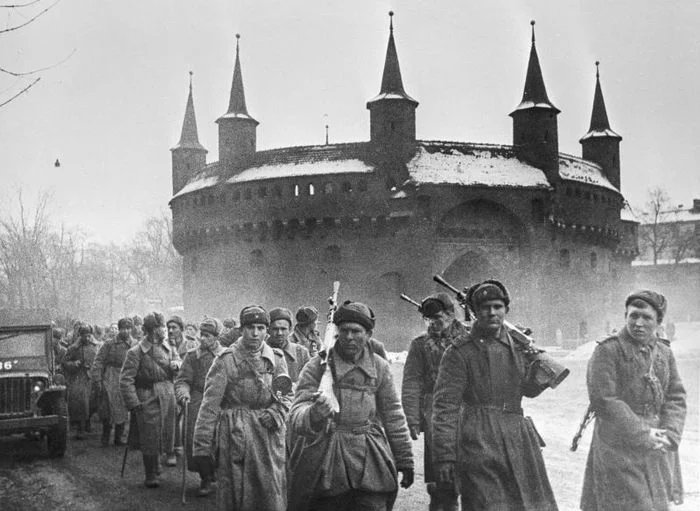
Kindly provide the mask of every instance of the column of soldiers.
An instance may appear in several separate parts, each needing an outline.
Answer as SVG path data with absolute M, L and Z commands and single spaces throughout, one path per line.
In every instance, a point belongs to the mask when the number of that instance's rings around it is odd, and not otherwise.
M 444 293 L 433 294 L 417 304 L 427 330 L 410 343 L 399 398 L 383 345 L 373 337 L 377 320 L 369 305 L 346 301 L 332 316 L 338 332 L 334 346 L 326 351 L 317 330 L 318 312 L 312 307 L 301 307 L 294 316 L 287 308 L 245 307 L 226 329 L 218 319 L 206 317 L 199 325 L 185 323 L 177 315 L 166 322 L 158 312 L 145 316 L 139 329 L 136 317 L 119 320 L 116 335 L 99 344 L 90 326 L 81 323 L 75 326 L 74 341 L 66 346 L 58 329 L 54 349 L 68 381 L 70 417 L 80 439 L 90 416 L 90 386 L 95 387 L 104 400 L 98 411 L 103 424 L 102 444 L 107 445 L 114 428 L 114 445 L 121 445 L 128 416 L 131 411 L 130 442 L 142 450 L 146 487 L 158 487 L 161 457 L 175 465 L 176 439 L 179 432 L 189 470 L 200 475 L 199 497 L 215 493 L 219 510 L 392 510 L 399 488 L 410 488 L 415 477 L 412 444 L 423 434 L 424 476 L 431 510 L 557 510 L 542 453 L 544 443 L 530 417 L 523 416 L 522 397 L 536 398 L 547 388 L 537 376 L 537 360 L 515 342 L 505 321 L 511 298 L 504 284 L 490 280 L 468 288 L 464 304 L 473 321 L 459 322 L 451 296 Z M 682 436 L 687 399 L 669 343 L 656 335 L 668 305 L 661 294 L 646 290 L 630 294 L 625 303 L 625 327 L 599 343 L 588 365 L 589 414 L 596 420 L 583 482 L 582 510 L 659 510 L 683 499 L 677 450 Z M 327 372 L 331 375 L 333 400 L 322 385 Z M 292 379 L 292 390 L 276 386 L 285 377 Z

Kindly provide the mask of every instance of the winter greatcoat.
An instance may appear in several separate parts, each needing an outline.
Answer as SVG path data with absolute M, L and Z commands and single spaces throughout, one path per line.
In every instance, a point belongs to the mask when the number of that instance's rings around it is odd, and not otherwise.
M 91 336 L 85 344 L 79 340 L 68 348 L 62 363 L 66 379 L 67 389 L 68 408 L 70 420 L 75 422 L 86 421 L 90 419 L 92 408 L 91 398 L 92 385 L 90 377 L 90 371 L 99 348 L 99 343 Z
M 415 427 L 424 433 L 424 479 L 426 483 L 435 481 L 432 460 L 432 407 L 434 386 L 437 379 L 439 365 L 446 348 L 451 344 L 453 339 L 468 333 L 468 328 L 456 319 L 439 338 L 425 333 L 416 338 L 411 342 L 406 359 L 403 372 L 402 395 L 402 404 L 409 427 Z
M 303 346 L 289 341 L 288 339 L 284 345 L 279 348 L 284 353 L 285 359 L 287 365 L 288 373 L 293 383 L 297 382 L 302 369 L 307 364 L 310 359 L 309 350 Z
M 214 456 L 218 463 L 217 476 L 217 506 L 218 510 L 255 511 L 282 511 L 286 509 L 285 439 L 287 410 L 292 396 L 274 396 L 271 387 L 274 376 L 288 373 L 282 351 L 269 347 L 264 341 L 259 351 L 249 352 L 239 339 L 214 360 L 205 382 L 203 399 L 194 429 L 193 448 L 194 456 Z M 262 415 L 270 416 L 275 421 L 275 429 L 269 430 L 259 421 Z
M 126 407 L 130 410 L 139 405 L 143 407 L 135 412 L 135 422 L 138 426 L 138 443 L 143 454 L 149 456 L 172 452 L 174 447 L 176 403 L 173 382 L 173 371 L 170 367 L 171 362 L 181 363 L 179 356 L 166 340 L 153 344 L 149 335 L 128 350 L 120 375 L 120 390 Z M 135 448 L 135 440 L 132 435 L 132 444 Z
M 445 462 L 456 463 L 455 472 L 464 510 L 556 510 L 557 507 L 546 472 L 541 450 L 541 441 L 531 419 L 522 415 L 521 402 L 523 396 L 536 397 L 543 389 L 527 379 L 529 362 L 503 327 L 498 338 L 486 338 L 476 321 L 471 332 L 458 336 L 442 357 L 433 396 L 433 460 L 435 465 Z
M 376 493 L 385 493 L 392 502 L 397 490 L 397 470 L 413 468 L 413 458 L 410 438 L 406 421 L 393 381 L 389 363 L 374 353 L 366 346 L 356 363 L 344 361 L 333 348 L 329 355 L 329 365 L 334 368 L 334 391 L 341 409 L 328 428 L 318 431 L 313 429 L 309 415 L 325 368 L 319 356 L 313 357 L 301 373 L 288 423 L 292 429 L 293 446 L 289 462 L 290 476 L 290 510 L 299 511 L 307 509 L 312 499 L 338 495 L 355 490 Z
M 647 511 L 667 510 L 669 501 L 682 501 L 682 488 L 677 450 L 682 435 L 686 411 L 686 394 L 677 370 L 676 363 L 668 341 L 656 338 L 646 345 L 632 339 L 625 326 L 619 334 L 606 339 L 598 344 L 589 362 L 587 380 L 590 403 L 597 416 L 584 477 L 581 508 L 587 511 Z M 652 450 L 653 443 L 649 436 L 650 427 L 664 429 L 673 446 L 670 452 L 664 453 Z
M 187 458 L 187 467 L 189 471 L 199 472 L 200 468 L 193 459 L 193 439 L 196 422 L 202 401 L 207 373 L 212 365 L 215 358 L 225 350 L 217 340 L 210 349 L 205 349 L 201 346 L 187 352 L 175 381 L 175 392 L 178 403 L 182 402 L 185 398 L 189 400 L 187 415 L 185 446 L 185 451 Z
M 135 343 L 134 339 L 129 336 L 127 339 L 123 340 L 118 337 L 106 341 L 100 348 L 94 360 L 91 372 L 92 383 L 102 383 L 103 391 L 101 397 L 101 404 L 99 409 L 100 419 L 111 424 L 124 424 L 128 419 L 128 411 L 124 403 L 119 386 L 119 379 L 122 366 L 126 357 L 126 353 Z

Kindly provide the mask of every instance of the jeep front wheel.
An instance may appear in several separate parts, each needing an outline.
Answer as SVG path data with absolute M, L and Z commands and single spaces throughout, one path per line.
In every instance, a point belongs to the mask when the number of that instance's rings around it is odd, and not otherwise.
M 52 458 L 62 457 L 66 450 L 68 430 L 68 411 L 66 401 L 64 397 L 57 397 L 52 404 L 51 409 L 51 413 L 59 416 L 59 423 L 51 428 L 47 435 L 48 456 Z

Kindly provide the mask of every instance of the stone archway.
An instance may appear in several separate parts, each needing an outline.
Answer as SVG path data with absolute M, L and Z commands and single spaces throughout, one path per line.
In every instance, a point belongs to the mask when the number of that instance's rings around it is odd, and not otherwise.
M 443 278 L 456 287 L 461 289 L 466 286 L 491 278 L 497 278 L 498 275 L 502 274 L 502 270 L 496 267 L 485 254 L 479 251 L 470 251 L 455 259 L 452 263 L 443 273 Z

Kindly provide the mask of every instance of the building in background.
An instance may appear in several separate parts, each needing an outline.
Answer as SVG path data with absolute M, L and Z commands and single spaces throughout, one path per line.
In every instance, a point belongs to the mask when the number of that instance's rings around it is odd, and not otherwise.
M 700 199 L 694 199 L 691 207 L 660 208 L 658 212 L 651 211 L 646 214 L 638 214 L 639 222 L 639 240 L 640 256 L 632 263 L 635 287 L 651 287 L 663 293 L 669 299 L 669 309 L 667 321 L 680 322 L 700 322 Z
M 610 128 L 597 70 L 590 127 L 581 139 L 582 157 L 559 153 L 557 119 L 560 112 L 548 97 L 536 50 L 534 26 L 522 100 L 510 114 L 513 128 L 511 145 L 415 139 L 418 104 L 403 84 L 391 21 L 380 92 L 365 104 L 369 112 L 369 141 L 262 150 L 256 148 L 257 120 L 247 111 L 238 42 L 228 109 L 219 119 L 219 161 L 206 163 L 207 152 L 198 139 L 191 85 L 179 144 L 172 149 L 172 207 L 175 247 L 184 257 L 184 298 L 187 315 L 217 314 L 225 317 L 249 303 L 293 308 L 308 303 L 323 309 L 333 280 L 341 280 L 341 298 L 369 302 L 378 316 L 376 335 L 394 349 L 405 349 L 414 332 L 424 328 L 416 312 L 398 298 L 402 292 L 419 299 L 436 290 L 431 275 L 440 274 L 460 287 L 491 277 L 504 281 L 513 295 L 512 317 L 533 327 L 542 344 L 553 343 L 558 328 L 565 338 L 576 338 L 583 321 L 591 336 L 603 331 L 610 319 L 601 313 L 601 306 L 611 311 L 629 289 L 619 284 L 629 277 L 630 262 L 637 254 L 635 221 L 621 218 L 624 200 L 620 192 L 620 136 Z

